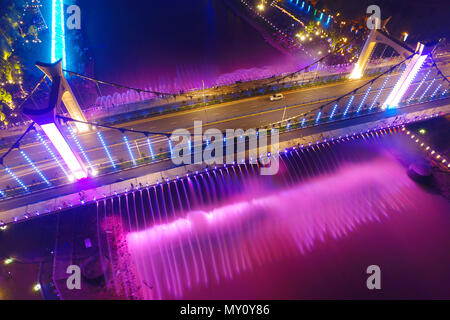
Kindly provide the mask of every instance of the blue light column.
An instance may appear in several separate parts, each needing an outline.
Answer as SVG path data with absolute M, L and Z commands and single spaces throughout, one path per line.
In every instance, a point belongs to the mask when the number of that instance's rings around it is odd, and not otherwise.
M 65 39 L 65 26 L 64 11 L 63 0 L 52 0 L 52 17 L 51 40 L 51 63 L 55 62 L 60 59 L 62 59 L 62 66 L 64 70 L 66 67 Z

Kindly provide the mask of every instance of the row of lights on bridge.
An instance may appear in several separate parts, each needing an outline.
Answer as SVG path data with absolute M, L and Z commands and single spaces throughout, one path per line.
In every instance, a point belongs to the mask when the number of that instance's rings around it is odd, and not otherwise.
M 375 129 L 369 129 L 365 132 L 362 131 L 337 137 L 325 138 L 320 141 L 319 140 L 314 143 L 309 143 L 306 145 L 300 145 L 284 149 L 285 154 L 293 151 L 297 149 L 305 149 L 312 148 L 315 146 L 328 144 L 334 141 L 338 143 L 344 142 L 366 137 L 370 137 L 370 134 L 376 134 L 381 133 L 386 134 L 390 132 L 386 130 L 402 128 L 404 130 L 404 125 L 412 122 L 415 120 L 407 120 L 399 124 L 388 126 L 381 126 Z M 79 205 L 84 205 L 88 203 L 93 203 L 109 197 L 104 193 L 102 198 L 95 197 L 90 201 L 80 200 Z M 15 217 L 12 222 L 17 222 L 27 220 L 31 218 L 33 214 L 27 213 L 21 217 Z M 189 178 L 204 173 L 196 170 L 194 173 L 187 173 L 185 178 Z M 176 176 L 173 180 L 168 178 L 163 182 L 168 183 L 182 179 L 180 176 Z M 125 191 L 120 193 L 116 191 L 114 193 L 115 196 L 126 194 L 132 190 L 125 189 Z M 0 220 L 0 230 L 6 230 L 7 224 Z M 228 166 L 225 164 L 220 168 L 216 166 L 211 170 L 219 170 Z M 34 212 L 34 216 L 39 216 L 42 214 L 38 211 Z M 267 158 L 273 157 L 272 156 L 271 152 L 267 153 Z M 158 180 L 153 187 L 162 184 Z M 148 182 L 144 188 L 150 188 L 151 186 Z M 417 120 L 422 120 L 428 118 L 427 115 Z M 203 172 L 207 172 L 212 169 L 205 168 Z M 69 208 L 72 208 L 75 204 L 69 203 Z M 437 113 L 429 117 L 437 117 L 439 114 Z M 231 166 L 241 165 L 234 162 Z M 67 209 L 60 206 L 57 210 Z M 136 186 L 136 190 L 140 190 L 140 186 Z M 50 210 L 47 210 L 43 213 L 50 213 Z M 280 150 L 278 150 L 278 154 L 281 154 Z M 443 163 L 447 163 L 446 159 Z M 440 159 L 440 155 L 437 155 Z M 245 163 L 244 159 L 242 163 Z

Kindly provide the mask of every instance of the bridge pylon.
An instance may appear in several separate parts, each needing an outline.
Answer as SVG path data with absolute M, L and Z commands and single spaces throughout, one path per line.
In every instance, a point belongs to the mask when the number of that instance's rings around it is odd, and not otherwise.
M 81 121 L 86 122 L 86 119 L 75 96 L 74 95 L 72 90 L 65 77 L 64 73 L 62 69 L 62 61 L 61 59 L 56 62 L 48 64 L 39 62 L 35 64 L 52 82 L 52 86 L 51 95 L 55 95 L 50 98 L 50 100 L 58 99 L 58 104 L 61 99 L 68 112 L 71 118 Z M 89 127 L 87 124 L 76 122 L 75 125 L 78 132 L 81 133 L 89 131 Z
M 358 79 L 362 77 L 367 67 L 368 62 L 373 51 L 377 43 L 381 43 L 387 45 L 391 47 L 401 56 L 406 59 L 414 53 L 414 50 L 409 47 L 405 43 L 398 40 L 389 35 L 386 29 L 386 25 L 389 20 L 389 18 L 383 21 L 381 29 L 372 29 L 367 39 L 366 40 L 358 60 L 353 69 L 348 79 Z
M 35 108 L 24 108 L 23 112 L 41 128 L 53 145 L 65 163 L 70 172 L 68 176 L 69 180 L 73 181 L 87 178 L 88 174 L 88 170 L 78 155 L 76 151 L 71 148 L 67 139 L 63 136 L 61 128 L 58 122 L 55 118 L 57 108 L 61 105 L 61 101 L 64 103 L 71 117 L 78 120 L 85 121 L 85 118 L 68 83 L 63 74 L 61 60 L 53 64 L 48 64 L 38 63 L 37 66 L 52 80 L 52 85 L 48 105 Z M 82 123 L 77 123 L 79 132 L 84 132 L 89 130 L 89 125 Z

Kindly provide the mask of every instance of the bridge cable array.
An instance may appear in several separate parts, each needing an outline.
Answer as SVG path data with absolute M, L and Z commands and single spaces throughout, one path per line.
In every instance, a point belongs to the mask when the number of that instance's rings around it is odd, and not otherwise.
M 386 78 L 373 99 L 372 102 L 367 110 L 372 111 L 383 90 L 388 89 L 387 84 L 396 69 L 402 74 L 406 70 L 406 66 L 405 62 L 412 58 L 415 54 L 412 54 L 401 62 L 391 67 L 384 72 L 360 86 L 318 107 L 308 111 L 283 120 L 272 123 L 268 125 L 273 128 L 282 124 L 286 124 L 286 128 L 289 129 L 291 125 L 291 121 L 299 120 L 302 119 L 300 125 L 301 128 L 305 127 L 307 123 L 307 117 L 310 113 L 315 115 L 310 119 L 312 125 L 317 125 L 320 121 L 324 114 L 323 109 L 331 105 L 333 106 L 329 114 L 329 122 L 335 117 L 339 102 L 350 95 L 350 97 L 341 116 L 348 118 L 348 113 L 350 110 L 356 94 L 363 88 L 367 86 L 367 90 L 362 94 L 363 96 L 356 109 L 356 114 L 359 114 L 365 104 L 375 82 L 382 77 L 386 75 Z M 433 90 L 430 90 L 434 83 L 440 80 L 445 80 L 448 84 L 450 82 L 439 69 L 430 54 L 429 56 L 432 60 L 431 68 L 421 81 L 412 95 L 406 100 L 406 104 L 409 104 L 423 84 L 427 79 L 427 77 L 434 68 L 438 74 L 431 80 L 427 80 L 430 82 L 422 93 L 419 98 L 413 99 L 417 102 L 422 102 L 426 94 L 429 93 L 429 98 L 442 97 L 449 91 L 447 87 L 444 91 L 442 88 L 442 84 L 438 84 Z M 442 92 L 438 95 L 440 88 Z M 413 83 L 411 81 L 410 87 Z
M 268 125 L 274 127 L 272 126 L 282 123 L 287 122 L 296 118 L 302 117 L 303 126 L 306 122 L 306 118 L 309 114 L 317 112 L 321 112 L 326 107 L 333 104 L 333 109 L 331 112 L 331 119 L 336 112 L 337 108 L 337 104 L 341 100 L 348 96 L 353 95 L 361 89 L 369 85 L 370 89 L 374 82 L 385 75 L 390 73 L 394 71 L 394 70 L 405 62 L 413 57 L 413 54 L 399 63 L 391 67 L 387 70 L 360 86 L 332 100 L 318 107 L 292 117 Z M 370 90 L 366 90 L 364 101 L 366 99 L 368 94 L 369 94 Z M 350 106 L 353 101 L 351 101 L 347 106 L 347 113 Z M 316 120 L 320 120 L 320 116 L 315 118 L 317 123 L 319 122 Z

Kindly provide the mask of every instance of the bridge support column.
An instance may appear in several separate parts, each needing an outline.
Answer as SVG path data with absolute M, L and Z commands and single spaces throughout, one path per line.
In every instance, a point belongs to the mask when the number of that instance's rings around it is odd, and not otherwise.
M 376 30 L 372 30 L 369 35 L 369 36 L 364 45 L 361 53 L 358 60 L 353 69 L 349 77 L 349 79 L 358 79 L 362 77 L 367 66 L 368 61 L 372 53 L 376 43 L 374 40 L 375 36 Z
M 71 116 L 77 119 L 84 118 L 66 80 L 62 74 L 61 61 L 52 65 L 40 65 L 40 67 L 52 80 L 52 84 L 48 106 L 37 109 L 29 108 L 24 108 L 23 112 L 32 120 L 39 125 L 60 155 L 67 167 L 71 173 L 69 180 L 79 180 L 87 177 L 88 175 L 86 167 L 78 156 L 76 152 L 72 150 L 67 140 L 62 134 L 59 126 L 55 119 L 55 113 L 58 106 L 60 106 L 62 100 L 65 104 L 72 111 Z M 81 129 L 86 129 L 82 126 Z M 59 70 L 60 74 L 57 73 Z
M 36 66 L 47 75 L 52 82 L 52 92 L 54 86 L 57 91 L 58 96 L 60 96 L 62 101 L 68 112 L 73 119 L 86 122 L 86 119 L 79 105 L 77 100 L 72 91 L 70 86 L 67 81 L 62 70 L 62 60 L 60 60 L 55 63 L 50 64 L 42 63 L 37 63 Z M 89 131 L 89 126 L 86 124 L 76 122 L 75 125 L 79 133 L 85 132 Z
M 387 45 L 391 47 L 405 59 L 415 52 L 404 43 L 390 36 L 387 31 L 385 26 L 389 19 L 388 19 L 383 22 L 382 30 L 383 28 L 385 31 L 380 30 L 382 29 L 372 29 L 369 34 L 368 38 L 366 40 L 360 55 L 357 62 L 354 67 L 348 79 L 358 79 L 362 77 L 367 67 L 368 62 L 375 47 L 376 43 L 381 43 Z

